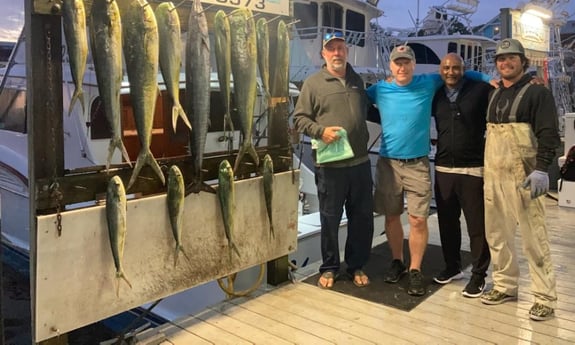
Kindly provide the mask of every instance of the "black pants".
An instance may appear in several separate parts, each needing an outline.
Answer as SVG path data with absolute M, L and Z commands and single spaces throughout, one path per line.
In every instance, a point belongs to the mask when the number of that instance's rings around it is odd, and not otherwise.
M 437 208 L 441 243 L 446 269 L 451 270 L 461 270 L 461 257 L 460 253 L 461 241 L 460 215 L 462 209 L 464 214 L 470 239 L 470 246 L 472 258 L 472 273 L 485 277 L 490 261 L 490 254 L 488 245 L 485 238 L 485 227 L 483 189 L 483 178 L 468 175 L 448 173 L 435 172 L 435 196 Z
M 319 269 L 321 273 L 329 270 L 338 272 L 340 267 L 340 261 L 338 235 L 339 228 L 344 206 L 347 217 L 347 235 L 345 249 L 345 261 L 347 265 L 347 271 L 352 274 L 355 269 L 361 269 L 368 261 L 371 249 L 374 228 L 373 215 L 372 179 L 370 161 L 352 167 L 342 168 L 335 168 L 317 167 L 315 173 L 315 180 L 318 192 L 321 227 L 321 249 L 323 262 Z

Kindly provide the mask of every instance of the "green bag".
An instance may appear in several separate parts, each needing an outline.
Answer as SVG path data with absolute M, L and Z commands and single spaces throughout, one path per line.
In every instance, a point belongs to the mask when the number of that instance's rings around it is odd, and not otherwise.
M 354 157 L 354 153 L 350 145 L 348 140 L 347 133 L 345 129 L 341 129 L 337 132 L 340 138 L 340 139 L 329 144 L 324 143 L 321 139 L 312 139 L 311 141 L 312 149 L 316 149 L 316 160 L 319 164 L 343 160 Z

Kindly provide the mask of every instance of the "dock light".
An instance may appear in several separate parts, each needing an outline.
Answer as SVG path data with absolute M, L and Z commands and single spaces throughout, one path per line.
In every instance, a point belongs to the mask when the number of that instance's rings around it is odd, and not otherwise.
M 527 3 L 523 8 L 523 14 L 527 14 L 532 15 L 538 17 L 542 19 L 549 19 L 551 18 L 553 14 L 551 10 L 545 8 L 531 3 Z

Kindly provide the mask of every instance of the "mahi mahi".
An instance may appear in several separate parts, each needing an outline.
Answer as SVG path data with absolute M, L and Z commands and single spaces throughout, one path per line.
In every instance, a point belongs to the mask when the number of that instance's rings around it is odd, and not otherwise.
M 270 97 L 269 72 L 269 43 L 269 34 L 268 23 L 265 18 L 260 18 L 256 23 L 257 47 L 257 59 L 260 76 L 266 94 L 268 98 Z
M 185 125 L 192 129 L 191 125 L 180 103 L 179 96 L 179 81 L 181 66 L 181 57 L 182 51 L 180 21 L 178 13 L 172 2 L 163 2 L 156 7 L 155 14 L 158 26 L 160 45 L 159 65 L 168 93 L 173 101 L 172 114 L 172 123 L 174 132 L 176 132 L 177 121 L 179 116 L 184 121 Z
M 131 289 L 132 286 L 125 274 L 122 267 L 122 263 L 125 241 L 127 230 L 127 205 L 125 189 L 122 180 L 116 174 L 108 181 L 106 200 L 106 213 L 109 237 L 114 263 L 116 270 L 116 295 L 119 296 L 119 291 L 120 279 L 123 279 Z
M 62 9 L 64 33 L 68 52 L 70 69 L 73 81 L 75 85 L 75 89 L 71 99 L 68 112 L 69 117 L 76 101 L 80 101 L 84 115 L 85 109 L 84 95 L 82 87 L 84 73 L 86 68 L 86 64 L 88 52 L 87 33 L 85 8 L 83 0 L 63 0 Z
M 106 166 L 107 171 L 116 148 L 121 152 L 125 160 L 131 166 L 130 158 L 122 141 L 120 92 L 122 79 L 122 38 L 120 13 L 116 1 L 100 0 L 95 0 L 92 6 L 91 15 L 90 36 L 91 47 L 99 93 L 105 114 L 110 125 L 112 133 L 109 145 Z
M 146 0 L 132 0 L 122 13 L 123 48 L 128 78 L 130 83 L 130 94 L 138 136 L 140 143 L 140 151 L 128 185 L 128 189 L 133 185 L 143 166 L 147 163 L 159 177 L 164 186 L 165 179 L 160 167 L 154 157 L 150 149 L 154 115 L 158 93 L 157 79 L 159 59 L 159 44 L 157 24 L 152 8 Z
M 263 159 L 263 174 L 263 184 L 265 200 L 267 213 L 270 225 L 270 232 L 273 238 L 275 237 L 272 212 L 273 210 L 273 194 L 274 172 L 272 157 L 268 154 L 266 154 Z
M 182 252 L 189 263 L 190 260 L 184 250 L 181 242 L 181 238 L 183 227 L 184 205 L 184 197 L 185 189 L 183 175 L 177 165 L 171 165 L 168 175 L 167 188 L 167 205 L 169 217 L 173 235 L 175 240 L 175 247 L 174 268 L 177 265 L 179 252 Z
M 187 189 L 194 193 L 198 193 L 202 190 L 211 191 L 211 188 L 204 183 L 202 177 L 202 166 L 207 133 L 210 121 L 209 117 L 210 109 L 210 45 L 208 33 L 208 26 L 201 2 L 198 0 L 194 0 L 190 11 L 188 25 L 188 35 L 186 43 L 186 89 L 185 106 L 186 114 L 191 117 L 191 121 L 193 129 L 191 134 L 190 143 L 191 152 L 193 157 L 193 169 L 194 175 L 191 184 Z
M 252 129 L 257 86 L 257 54 L 255 25 L 252 13 L 248 8 L 238 8 L 229 15 L 231 38 L 231 55 L 233 63 L 232 66 L 232 73 L 234 81 L 234 97 L 236 106 L 240 117 L 241 129 L 243 140 L 234 164 L 234 171 L 237 171 L 243 156 L 247 153 L 251 156 L 256 166 L 259 166 L 259 158 L 254 146 L 252 138 Z
M 287 27 L 283 20 L 279 20 L 277 28 L 277 45 L 274 62 L 275 67 L 274 72 L 272 90 L 272 97 L 285 98 L 289 97 L 289 63 L 290 59 L 289 36 Z
M 215 15 L 214 20 L 215 44 L 215 53 L 220 91 L 224 105 L 225 112 L 224 117 L 224 132 L 226 129 L 226 125 L 230 132 L 234 130 L 230 112 L 230 101 L 231 93 L 230 89 L 231 85 L 231 56 L 230 33 L 230 27 L 228 18 L 223 10 L 218 10 Z
M 234 175 L 231 165 L 227 160 L 223 160 L 219 165 L 218 180 L 219 184 L 218 185 L 217 193 L 220 203 L 220 207 L 224 225 L 225 233 L 230 249 L 235 251 L 239 258 L 240 254 L 233 240 L 234 217 L 235 209 Z

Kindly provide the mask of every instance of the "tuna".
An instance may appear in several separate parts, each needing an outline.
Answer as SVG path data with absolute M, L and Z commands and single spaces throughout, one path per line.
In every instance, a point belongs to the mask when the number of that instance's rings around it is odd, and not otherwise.
M 104 111 L 111 128 L 112 134 L 109 145 L 106 169 L 108 171 L 113 154 L 116 148 L 120 151 L 127 162 L 131 166 L 130 158 L 122 141 L 120 90 L 122 78 L 122 38 L 120 13 L 116 1 L 100 0 L 95 0 L 92 7 L 91 14 L 90 37 L 92 55 L 99 93 Z
M 82 112 L 85 113 L 85 108 L 84 95 L 82 87 L 84 73 L 86 68 L 86 64 L 88 52 L 86 17 L 83 0 L 63 0 L 62 9 L 64 32 L 68 52 L 70 69 L 73 81 L 75 85 L 75 89 L 71 99 L 68 112 L 69 117 L 76 101 L 80 101 L 82 108 Z
M 174 132 L 176 132 L 177 121 L 180 117 L 189 129 L 193 129 L 179 101 L 179 81 L 181 66 L 181 59 L 182 51 L 180 22 L 178 13 L 172 2 L 163 2 L 156 7 L 155 14 L 158 26 L 158 30 L 160 46 L 159 65 L 168 93 L 173 102 L 172 113 L 172 123 Z
M 263 174 L 263 184 L 265 200 L 267 213 L 270 225 L 270 234 L 275 237 L 273 222 L 273 193 L 274 171 L 272 157 L 268 154 L 266 154 L 263 159 L 262 176 Z
M 185 204 L 184 199 L 185 188 L 183 176 L 177 165 L 171 165 L 168 175 L 167 190 L 167 205 L 169 217 L 173 235 L 175 240 L 175 246 L 174 267 L 177 266 L 179 252 L 181 252 L 189 262 L 190 260 L 184 250 L 181 242 L 181 238 L 183 227 L 184 205 Z
M 127 232 L 127 204 L 125 188 L 121 179 L 117 176 L 113 176 L 108 182 L 106 200 L 106 213 L 108 229 L 109 239 L 116 271 L 116 295 L 119 296 L 119 291 L 120 279 L 123 279 L 131 289 L 132 286 L 125 274 L 122 267 L 122 262 L 124 250 L 125 240 Z
M 226 236 L 230 250 L 234 250 L 239 257 L 241 256 L 233 240 L 234 217 L 235 209 L 234 175 L 231 165 L 227 160 L 223 160 L 219 165 L 218 182 L 219 182 L 217 192 Z
M 244 155 L 247 153 L 251 156 L 256 166 L 259 166 L 259 158 L 254 146 L 252 138 L 252 129 L 257 86 L 257 54 L 255 25 L 252 13 L 248 8 L 238 8 L 229 15 L 231 38 L 231 55 L 233 63 L 232 66 L 232 73 L 234 81 L 234 94 L 235 104 L 239 114 L 243 139 L 237 156 L 234 165 L 234 171 L 237 171 Z
M 197 194 L 202 190 L 211 191 L 211 187 L 207 186 L 203 181 L 202 176 L 202 167 L 206 138 L 209 125 L 210 101 L 210 47 L 207 21 L 200 0 L 193 0 L 193 4 L 190 12 L 188 24 L 188 35 L 186 43 L 186 89 L 185 106 L 186 114 L 191 117 L 191 121 L 193 129 L 191 134 L 190 143 L 191 152 L 193 157 L 193 180 L 187 190 Z
M 230 31 L 229 21 L 224 11 L 218 10 L 215 15 L 214 20 L 215 42 L 215 52 L 219 85 L 221 94 L 225 109 L 224 120 L 224 131 L 226 130 L 226 126 L 231 131 L 235 130 L 231 119 L 230 110 L 230 102 L 231 94 L 230 90 L 231 82 L 231 54 Z
M 152 129 L 158 91 L 157 77 L 159 61 L 159 44 L 157 24 L 152 8 L 145 0 L 132 0 L 126 7 L 122 14 L 123 50 L 126 63 L 127 73 L 130 84 L 130 94 L 138 136 L 140 143 L 140 151 L 128 185 L 128 189 L 134 184 L 143 166 L 147 164 L 151 167 L 160 179 L 162 184 L 165 185 L 165 179 L 160 167 L 152 154 L 150 148 L 152 137 Z

